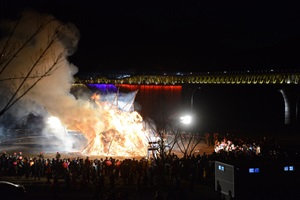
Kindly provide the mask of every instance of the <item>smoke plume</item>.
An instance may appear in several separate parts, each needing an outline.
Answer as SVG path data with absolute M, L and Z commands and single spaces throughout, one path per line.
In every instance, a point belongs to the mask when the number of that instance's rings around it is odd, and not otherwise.
M 78 68 L 68 61 L 68 56 L 72 55 L 76 50 L 80 35 L 78 29 L 72 24 L 63 23 L 51 16 L 47 15 L 42 15 L 33 11 L 25 11 L 19 21 L 8 20 L 1 22 L 0 26 L 2 31 L 0 47 L 2 54 L 0 65 L 0 96 L 1 100 L 0 109 L 3 110 L 9 103 L 11 98 L 12 100 L 22 97 L 9 109 L 1 116 L 1 122 L 7 121 L 9 116 L 16 122 L 20 122 L 30 114 L 43 117 L 44 121 L 44 126 L 42 132 L 46 136 L 50 135 L 60 139 L 62 144 L 67 144 L 63 141 L 70 141 L 66 134 L 66 130 L 77 130 L 83 132 L 88 140 L 91 141 L 96 137 L 100 140 L 111 140 L 110 145 L 118 139 L 120 144 L 122 142 L 128 146 L 127 135 L 120 137 L 115 136 L 119 131 L 116 124 L 112 118 L 117 118 L 114 113 L 119 113 L 118 108 L 106 103 L 99 103 L 100 99 L 96 102 L 82 98 L 76 98 L 70 92 L 74 81 L 73 76 L 78 72 Z M 55 124 L 56 128 L 50 127 L 54 125 L 48 122 L 55 117 L 60 120 L 60 124 Z M 140 116 L 136 113 L 133 114 L 133 123 L 140 123 Z M 146 144 L 145 137 L 135 140 L 144 147 Z M 141 132 L 143 127 L 135 126 L 137 132 Z M 72 145 L 68 144 L 64 150 L 70 150 Z M 128 106 L 126 111 L 133 111 L 132 107 Z M 114 137 L 109 136 L 108 132 L 113 132 Z M 134 100 L 134 95 L 131 95 L 131 100 Z M 122 134 L 127 132 L 122 129 Z M 98 140 L 95 144 L 100 145 Z M 126 119 L 132 117 L 127 115 Z M 125 119 L 120 116 L 120 120 Z M 112 113 L 113 109 L 117 111 Z M 132 130 L 128 132 L 136 132 Z

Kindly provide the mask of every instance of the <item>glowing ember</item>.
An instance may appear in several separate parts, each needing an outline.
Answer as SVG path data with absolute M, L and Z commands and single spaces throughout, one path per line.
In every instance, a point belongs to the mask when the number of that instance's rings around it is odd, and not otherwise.
M 98 121 L 94 121 L 93 124 L 89 123 L 80 123 L 77 127 L 86 135 L 89 140 L 89 145 L 81 152 L 88 155 L 122 156 L 146 156 L 147 154 L 148 141 L 147 139 L 149 134 L 147 130 L 145 130 L 143 124 L 143 120 L 139 113 L 135 111 L 125 111 L 117 107 L 113 102 L 101 101 L 101 94 L 93 94 L 91 98 L 95 101 L 95 108 L 101 112 L 101 117 Z M 96 131 L 91 134 L 91 130 Z

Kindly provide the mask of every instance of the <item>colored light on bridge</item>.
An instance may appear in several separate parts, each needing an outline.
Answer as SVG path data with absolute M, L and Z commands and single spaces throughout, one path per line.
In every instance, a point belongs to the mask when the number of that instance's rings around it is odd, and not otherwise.
M 132 90 L 140 90 L 138 89 L 145 90 L 180 90 L 178 91 L 182 90 L 182 86 L 178 85 L 174 86 L 175 85 L 144 85 L 128 84 L 118 84 L 115 86 L 122 88 Z
M 117 87 L 113 84 L 97 84 L 93 83 L 91 84 L 87 84 L 88 87 L 92 89 L 100 90 L 102 92 L 117 92 Z

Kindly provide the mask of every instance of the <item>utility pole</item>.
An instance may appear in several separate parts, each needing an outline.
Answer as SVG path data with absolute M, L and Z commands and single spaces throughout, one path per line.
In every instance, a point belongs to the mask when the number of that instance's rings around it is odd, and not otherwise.
M 200 91 L 201 87 L 198 87 L 194 89 L 191 96 L 191 112 L 193 112 L 193 103 L 194 95 L 197 89 L 198 90 L 199 89 Z

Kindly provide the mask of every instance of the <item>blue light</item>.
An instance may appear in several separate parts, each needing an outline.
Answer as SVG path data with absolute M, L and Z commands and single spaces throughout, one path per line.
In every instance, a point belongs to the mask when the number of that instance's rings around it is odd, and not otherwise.
M 118 90 L 116 86 L 112 84 L 87 84 L 88 87 L 93 90 L 98 90 L 103 93 L 116 92 L 118 91 L 116 90 Z
M 284 166 L 284 171 L 294 171 L 294 166 Z
M 218 170 L 223 171 L 225 170 L 224 166 L 220 165 L 218 165 Z
M 284 171 L 288 171 L 289 169 L 288 165 L 287 167 L 286 165 L 284 168 Z
M 249 173 L 259 173 L 260 172 L 260 168 L 249 168 Z

